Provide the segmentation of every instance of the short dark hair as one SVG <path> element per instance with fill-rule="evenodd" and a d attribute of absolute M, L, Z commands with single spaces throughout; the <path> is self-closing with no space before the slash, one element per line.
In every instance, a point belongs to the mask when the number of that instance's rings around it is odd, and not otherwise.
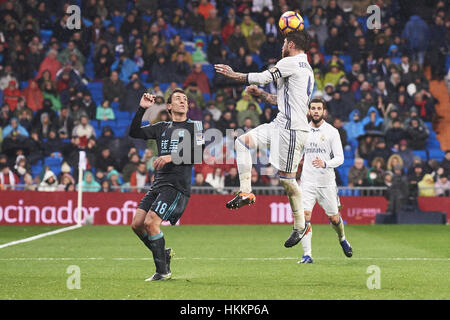
<path fill-rule="evenodd" d="M 292 41 L 297 49 L 302 50 L 306 52 L 309 48 L 310 44 L 310 37 L 308 33 L 304 30 L 299 30 L 297 31 L 293 31 L 288 33 L 286 36 L 287 41 L 290 42 Z"/>
<path fill-rule="evenodd" d="M 167 104 L 171 104 L 172 102 L 172 96 L 176 93 L 181 93 L 186 95 L 185 91 L 184 90 L 180 88 L 177 88 L 173 90 L 173 91 L 170 95 L 167 100 Z"/>
<path fill-rule="evenodd" d="M 321 103 L 324 110 L 327 109 L 327 105 L 325 100 L 321 98 L 317 97 L 312 99 L 311 99 L 308 105 L 308 109 L 312 108 L 311 107 L 311 104 L 314 103 Z"/>

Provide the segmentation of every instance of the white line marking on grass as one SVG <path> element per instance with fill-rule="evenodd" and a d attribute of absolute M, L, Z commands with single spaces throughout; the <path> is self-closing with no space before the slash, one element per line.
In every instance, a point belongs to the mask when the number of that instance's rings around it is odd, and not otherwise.
<path fill-rule="evenodd" d="M 19 244 L 29 242 L 49 236 L 76 229 L 77 229 L 83 226 L 82 225 L 76 225 L 59 229 L 45 233 L 39 234 L 38 235 L 23 239 L 15 241 L 10 242 L 0 245 L 0 249 Z"/>
<path fill-rule="evenodd" d="M 123 261 L 149 261 L 154 259 L 152 258 L 129 258 L 119 257 L 113 258 L 95 257 L 77 258 L 59 257 L 61 258 L 53 257 L 42 257 L 40 258 L 0 258 L 0 261 L 100 261 L 104 260 Z M 220 258 L 198 257 L 174 257 L 173 260 L 195 260 L 218 261 L 236 260 L 247 261 L 271 261 L 294 260 L 298 260 L 298 257 L 289 257 L 267 258 L 240 258 L 226 257 Z M 409 257 L 392 257 L 388 258 L 384 257 L 372 258 L 357 258 L 353 257 L 348 261 L 357 260 L 379 260 L 402 261 L 450 261 L 450 258 L 431 258 Z M 332 257 L 318 257 L 317 260 L 337 260 L 340 258 Z"/>

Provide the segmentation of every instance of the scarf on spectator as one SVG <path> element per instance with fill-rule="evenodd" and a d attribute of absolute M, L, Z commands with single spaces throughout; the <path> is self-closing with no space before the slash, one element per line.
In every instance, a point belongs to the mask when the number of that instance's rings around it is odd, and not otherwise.
<path fill-rule="evenodd" d="M 16 181 L 16 180 L 12 171 L 9 171 L 7 179 L 4 178 L 6 178 L 4 174 L 2 173 L 0 173 L 0 185 L 15 185 Z"/>

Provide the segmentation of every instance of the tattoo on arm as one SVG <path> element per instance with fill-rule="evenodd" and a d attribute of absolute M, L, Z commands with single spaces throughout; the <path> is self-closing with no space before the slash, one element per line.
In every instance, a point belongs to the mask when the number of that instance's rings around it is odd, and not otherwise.
<path fill-rule="evenodd" d="M 244 83 L 247 81 L 247 74 L 235 72 L 234 73 L 232 77 L 233 80 Z"/>
<path fill-rule="evenodd" d="M 277 95 L 269 94 L 268 92 L 262 91 L 261 95 L 260 95 L 264 101 L 269 103 L 273 105 L 277 105 Z"/>

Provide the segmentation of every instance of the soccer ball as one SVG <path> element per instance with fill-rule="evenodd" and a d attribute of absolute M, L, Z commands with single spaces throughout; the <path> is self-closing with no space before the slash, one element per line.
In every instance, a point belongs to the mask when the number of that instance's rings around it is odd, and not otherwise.
<path fill-rule="evenodd" d="M 304 23 L 303 19 L 300 14 L 294 11 L 288 11 L 284 13 L 283 13 L 279 20 L 279 27 L 282 33 L 286 34 L 292 31 L 300 31 L 304 29 Z"/>

